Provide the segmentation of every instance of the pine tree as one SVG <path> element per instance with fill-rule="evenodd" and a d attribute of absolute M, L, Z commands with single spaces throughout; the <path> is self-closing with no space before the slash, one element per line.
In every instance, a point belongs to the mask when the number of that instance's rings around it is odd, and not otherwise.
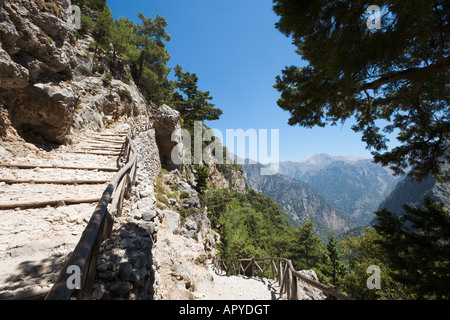
<path fill-rule="evenodd" d="M 295 269 L 305 270 L 313 268 L 318 272 L 321 269 L 323 256 L 321 240 L 316 236 L 315 236 L 313 231 L 314 225 L 313 221 L 310 220 L 305 222 L 299 227 L 295 236 L 296 238 L 293 243 L 292 252 L 292 259 Z"/>
<path fill-rule="evenodd" d="M 163 17 L 157 15 L 155 19 L 149 17 L 148 19 L 143 13 L 139 13 L 138 16 L 141 20 L 141 22 L 138 26 L 137 35 L 137 40 L 140 53 L 138 62 L 136 66 L 136 75 L 135 80 L 137 84 L 140 84 L 146 67 L 149 68 L 154 65 L 160 63 L 165 65 L 170 58 L 169 54 L 165 49 L 165 45 L 163 40 L 170 41 L 171 36 L 166 32 L 167 22 Z"/>
<path fill-rule="evenodd" d="M 335 239 L 334 235 L 329 235 L 328 238 L 327 247 L 328 265 L 329 265 L 327 274 L 331 277 L 331 283 L 335 288 L 338 284 L 340 279 L 343 275 L 345 270 L 341 262 L 341 256 L 338 251 L 336 239 Z"/>
<path fill-rule="evenodd" d="M 171 69 L 166 66 L 171 57 L 165 47 L 165 41 L 170 41 L 171 36 L 166 32 L 167 22 L 164 18 L 158 15 L 154 18 L 147 18 L 144 14 L 140 13 L 138 15 L 141 21 L 135 28 L 136 31 L 133 40 L 134 46 L 128 48 L 125 55 L 130 65 L 135 83 L 140 87 L 144 96 L 149 100 L 158 105 L 171 100 L 171 96 L 173 87 L 168 78 Z"/>
<path fill-rule="evenodd" d="M 106 47 L 110 45 L 111 35 L 113 31 L 114 20 L 113 19 L 112 14 L 108 6 L 105 6 L 102 11 L 98 17 L 92 32 L 92 35 L 96 43 L 94 53 L 93 60 L 94 62 L 98 52 L 99 46 Z"/>
<path fill-rule="evenodd" d="M 126 18 L 121 17 L 120 19 L 114 21 L 112 28 L 111 37 L 111 42 L 113 49 L 113 60 L 116 64 L 117 55 L 124 56 L 128 63 L 137 58 L 138 50 L 136 44 L 136 31 L 137 27 L 133 22 Z"/>
<path fill-rule="evenodd" d="M 174 68 L 177 79 L 175 83 L 179 92 L 175 92 L 173 104 L 176 110 L 178 110 L 184 122 L 186 128 L 192 128 L 195 121 L 214 120 L 218 120 L 223 111 L 218 108 L 214 108 L 214 104 L 207 102 L 213 99 L 210 95 L 210 91 L 200 91 L 197 86 L 198 78 L 195 73 L 186 72 L 182 72 L 182 68 L 178 65 Z"/>
<path fill-rule="evenodd" d="M 207 165 L 199 166 L 201 165 L 194 165 L 195 173 L 195 178 L 197 183 L 196 188 L 199 193 L 203 194 L 208 187 L 208 181 L 211 176 L 209 168 Z"/>
<path fill-rule="evenodd" d="M 450 7 L 450 2 L 442 0 L 416 1 L 412 0 L 372 2 L 347 0 L 339 1 L 323 1 L 274 0 L 274 11 L 280 18 L 275 27 L 286 36 L 291 37 L 299 55 L 309 64 L 301 69 L 295 66 L 286 67 L 276 79 L 275 88 L 282 94 L 277 104 L 283 109 L 290 112 L 289 124 L 307 127 L 333 125 L 354 118 L 356 122 L 351 129 L 362 134 L 362 139 L 373 152 L 375 162 L 391 167 L 400 176 L 411 166 L 410 175 L 418 180 L 425 178 L 430 174 L 439 175 L 443 161 L 442 157 L 449 148 L 450 132 L 449 76 L 450 62 L 449 30 L 448 26 Z M 371 18 L 367 11 L 369 4 L 380 4 L 380 30 L 368 28 L 366 23 Z M 397 133 L 397 139 L 401 145 L 388 151 L 386 134 Z"/>
<path fill-rule="evenodd" d="M 381 236 L 378 242 L 383 249 L 389 265 L 394 270 L 393 277 L 407 287 L 420 298 L 445 299 L 450 299 L 450 214 L 448 210 L 442 203 L 434 202 L 430 198 L 425 198 L 423 208 L 415 208 L 405 205 L 405 215 L 398 217 L 384 209 L 377 212 L 377 224 L 373 227 Z"/>

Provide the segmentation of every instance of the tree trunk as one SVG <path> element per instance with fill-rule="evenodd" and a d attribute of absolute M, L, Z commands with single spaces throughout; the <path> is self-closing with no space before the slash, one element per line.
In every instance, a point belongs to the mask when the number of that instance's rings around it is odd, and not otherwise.
<path fill-rule="evenodd" d="M 96 44 L 93 57 L 92 64 L 93 66 L 94 64 L 96 57 L 98 49 L 98 41 L 96 41 Z"/>
<path fill-rule="evenodd" d="M 144 57 L 144 53 L 142 51 L 139 58 L 139 66 L 137 72 L 136 83 L 139 87 L 140 85 L 143 72 Z"/>

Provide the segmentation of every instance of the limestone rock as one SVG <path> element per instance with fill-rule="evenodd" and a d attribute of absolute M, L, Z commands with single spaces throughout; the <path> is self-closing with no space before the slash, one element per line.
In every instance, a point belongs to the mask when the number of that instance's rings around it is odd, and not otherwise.
<path fill-rule="evenodd" d="M 168 227 L 171 232 L 176 232 L 180 226 L 180 214 L 176 212 L 174 212 L 170 210 L 164 210 L 163 213 L 166 223 Z"/>
<path fill-rule="evenodd" d="M 325 300 L 326 298 L 325 294 L 319 289 L 315 288 L 308 284 L 303 281 L 299 280 L 299 292 L 298 292 L 301 300 Z M 313 270 L 302 270 L 298 272 L 310 279 L 318 282 L 318 278 L 316 274 Z"/>
<path fill-rule="evenodd" d="M 12 61 L 10 57 L 1 47 L 1 42 L 0 45 L 0 68 L 2 71 L 0 74 L 0 88 L 7 89 L 14 89 L 23 88 L 28 85 L 29 77 L 29 71 L 25 68 L 19 64 Z"/>
<path fill-rule="evenodd" d="M 156 216 L 156 211 L 150 210 L 152 211 L 146 211 L 142 213 L 142 219 L 145 221 L 153 221 Z"/>
<path fill-rule="evenodd" d="M 29 0 L 14 1 L 5 0 L 0 11 L 0 94 L 0 105 L 7 105 L 9 121 L 21 137 L 28 141 L 41 144 L 45 143 L 62 144 L 69 143 L 71 130 L 90 130 L 95 131 L 123 117 L 133 118 L 140 122 L 148 122 L 150 106 L 134 84 L 128 84 L 116 79 L 105 85 L 102 75 L 92 75 L 92 65 L 89 59 L 88 45 L 93 39 L 89 37 L 77 41 L 75 27 L 70 21 L 69 12 L 70 0 L 54 0 L 50 6 L 48 2 Z M 110 69 L 107 73 L 114 73 Z"/>
<path fill-rule="evenodd" d="M 181 122 L 179 112 L 170 108 L 168 105 L 161 105 L 155 113 L 154 127 L 156 132 L 156 141 L 158 145 L 162 164 L 169 170 L 180 169 L 182 154 L 182 139 Z"/>
<path fill-rule="evenodd" d="M 2 5 L 0 37 L 4 49 L 10 56 L 14 55 L 15 61 L 28 70 L 32 80 L 48 78 L 56 74 L 69 79 L 72 77 L 72 69 L 75 65 L 75 61 L 72 53 L 75 42 L 75 28 L 69 21 L 67 12 L 70 2 L 65 0 L 56 2 L 58 12 L 46 10 L 40 7 L 36 1 L 30 0 L 23 0 L 19 2 L 13 1 L 4 1 Z"/>

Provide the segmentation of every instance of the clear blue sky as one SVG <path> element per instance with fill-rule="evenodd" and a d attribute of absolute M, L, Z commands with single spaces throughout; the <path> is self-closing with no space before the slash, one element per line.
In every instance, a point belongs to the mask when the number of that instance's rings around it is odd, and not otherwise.
<path fill-rule="evenodd" d="M 287 65 L 303 66 L 307 64 L 295 53 L 295 49 L 290 40 L 276 30 L 274 25 L 278 20 L 272 9 L 272 0 L 106 0 L 116 19 L 122 16 L 139 23 L 137 15 L 140 11 L 147 17 L 163 16 L 168 22 L 167 32 L 171 35 L 171 40 L 165 45 L 172 58 L 168 65 L 173 68 L 178 64 L 186 71 L 197 74 L 199 90 L 211 92 L 215 106 L 223 110 L 220 120 L 205 123 L 210 127 L 219 130 L 225 135 L 225 129 L 269 129 L 280 129 L 280 161 L 295 161 L 315 153 L 326 153 L 336 155 L 351 155 L 372 157 L 361 140 L 361 134 L 351 131 L 351 123 L 347 123 L 343 126 L 307 129 L 298 126 L 292 127 L 287 124 L 290 114 L 279 108 L 276 102 L 280 95 L 273 87 L 276 78 Z"/>

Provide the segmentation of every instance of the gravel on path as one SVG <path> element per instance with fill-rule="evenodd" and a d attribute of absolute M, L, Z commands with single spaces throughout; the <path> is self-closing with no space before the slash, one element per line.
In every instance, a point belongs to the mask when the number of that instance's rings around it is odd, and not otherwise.
<path fill-rule="evenodd" d="M 251 278 L 240 276 L 226 276 L 225 273 L 217 273 L 214 269 L 211 262 L 208 262 L 208 268 L 213 280 L 211 286 L 203 288 L 201 291 L 196 293 L 196 298 L 200 300 L 279 300 L 279 288 L 277 280 L 262 278 L 264 279 Z"/>

